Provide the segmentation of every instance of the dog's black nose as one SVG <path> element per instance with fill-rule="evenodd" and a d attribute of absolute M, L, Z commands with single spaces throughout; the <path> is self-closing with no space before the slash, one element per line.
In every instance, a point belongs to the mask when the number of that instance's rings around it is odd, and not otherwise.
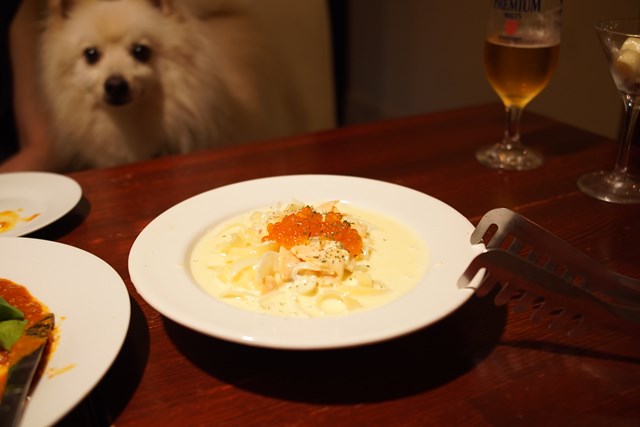
<path fill-rule="evenodd" d="M 104 98 L 106 102 L 112 105 L 124 105 L 131 101 L 131 94 L 130 87 L 126 79 L 118 74 L 110 77 L 105 81 L 104 88 Z"/>

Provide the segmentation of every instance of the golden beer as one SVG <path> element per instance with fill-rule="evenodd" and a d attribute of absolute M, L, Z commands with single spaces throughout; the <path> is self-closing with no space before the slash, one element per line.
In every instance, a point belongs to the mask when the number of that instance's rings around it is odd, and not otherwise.
<path fill-rule="evenodd" d="M 512 106 L 523 108 L 532 99 L 543 90 L 549 81 L 557 65 L 559 53 L 559 43 L 548 45 L 512 45 L 493 39 L 487 39 L 485 43 L 484 59 L 487 78 L 490 84 L 507 107 Z"/>

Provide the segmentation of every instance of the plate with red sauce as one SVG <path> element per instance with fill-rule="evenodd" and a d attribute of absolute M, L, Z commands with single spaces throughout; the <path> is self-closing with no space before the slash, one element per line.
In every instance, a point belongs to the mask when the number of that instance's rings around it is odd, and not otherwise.
<path fill-rule="evenodd" d="M 64 175 L 45 172 L 12 172 L 0 174 L 0 237 L 22 236 L 47 226 L 62 217 L 74 208 L 82 196 L 81 186 L 73 179 Z"/>
<path fill-rule="evenodd" d="M 22 286 L 55 316 L 54 345 L 41 375 L 26 407 L 21 426 L 46 426 L 55 424 L 86 397 L 110 367 L 121 348 L 128 329 L 130 318 L 130 302 L 128 292 L 122 279 L 114 269 L 101 259 L 81 249 L 60 243 L 45 240 L 23 237 L 0 238 L 0 276 Z"/>
<path fill-rule="evenodd" d="M 284 349 L 309 350 L 349 347 L 385 341 L 429 326 L 452 313 L 473 295 L 472 289 L 458 289 L 457 281 L 472 259 L 484 250 L 483 245 L 470 245 L 470 236 L 475 228 L 464 216 L 443 202 L 424 193 L 397 184 L 360 177 L 332 175 L 293 175 L 271 177 L 241 182 L 213 189 L 190 198 L 166 210 L 145 227 L 135 240 L 129 255 L 129 273 L 138 293 L 158 312 L 181 325 L 212 337 L 250 346 Z M 269 206 L 288 203 L 293 200 L 312 205 L 320 202 L 335 201 L 358 212 L 366 212 L 388 218 L 410 231 L 428 249 L 428 256 L 415 285 L 404 294 L 379 306 L 342 315 L 311 318 L 276 316 L 235 306 L 222 301 L 203 288 L 192 267 L 193 257 L 204 238 L 219 227 Z"/>

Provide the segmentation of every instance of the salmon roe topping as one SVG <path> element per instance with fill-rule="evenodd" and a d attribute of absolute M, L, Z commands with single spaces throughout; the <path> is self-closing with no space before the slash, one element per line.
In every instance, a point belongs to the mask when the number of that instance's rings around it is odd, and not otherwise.
<path fill-rule="evenodd" d="M 349 252 L 352 257 L 358 256 L 362 251 L 362 238 L 349 222 L 345 221 L 341 213 L 333 211 L 323 214 L 316 212 L 308 205 L 296 212 L 288 215 L 278 222 L 267 224 L 267 234 L 262 241 L 274 241 L 288 249 L 295 245 L 302 244 L 313 238 L 329 239 L 341 243 L 345 250 Z"/>

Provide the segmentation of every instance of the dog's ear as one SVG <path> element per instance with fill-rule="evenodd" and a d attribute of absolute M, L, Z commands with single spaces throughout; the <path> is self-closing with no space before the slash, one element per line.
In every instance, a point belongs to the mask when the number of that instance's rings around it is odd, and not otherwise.
<path fill-rule="evenodd" d="M 71 10 L 75 4 L 77 0 L 49 0 L 48 2 L 49 6 L 49 10 L 52 16 L 63 18 L 68 18 Z"/>
<path fill-rule="evenodd" d="M 169 15 L 174 12 L 173 2 L 170 0 L 148 0 L 151 4 L 159 10 L 165 15 Z"/>
<path fill-rule="evenodd" d="M 245 13 L 253 0 L 182 0 L 182 8 L 198 18 L 205 19 L 220 15 L 225 15 L 239 13 Z"/>

